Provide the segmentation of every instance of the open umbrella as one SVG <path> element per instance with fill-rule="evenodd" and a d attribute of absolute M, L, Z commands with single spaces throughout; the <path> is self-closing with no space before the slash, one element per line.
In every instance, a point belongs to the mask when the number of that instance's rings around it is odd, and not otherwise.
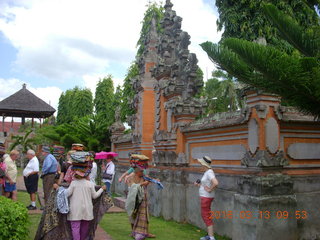
<path fill-rule="evenodd" d="M 114 157 L 119 155 L 117 154 L 119 153 L 111 152 L 107 152 L 101 151 L 103 152 L 96 153 L 95 158 L 96 159 L 106 159 L 109 155 L 110 157 L 110 155 Z"/>

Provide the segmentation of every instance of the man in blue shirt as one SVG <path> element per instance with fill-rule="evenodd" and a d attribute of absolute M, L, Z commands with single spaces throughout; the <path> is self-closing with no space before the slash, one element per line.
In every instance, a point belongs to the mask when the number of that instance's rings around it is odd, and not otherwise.
<path fill-rule="evenodd" d="M 42 170 L 43 187 L 44 197 L 45 203 L 47 203 L 47 201 L 50 195 L 51 190 L 52 190 L 55 179 L 55 175 L 57 171 L 58 163 L 56 159 L 50 152 L 50 148 L 47 146 L 43 146 L 42 149 L 42 155 L 44 156 L 44 160 Z"/>

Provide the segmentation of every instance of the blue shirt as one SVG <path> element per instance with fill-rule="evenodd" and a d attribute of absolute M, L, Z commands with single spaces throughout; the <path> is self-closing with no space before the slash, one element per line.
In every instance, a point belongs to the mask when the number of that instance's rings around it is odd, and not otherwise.
<path fill-rule="evenodd" d="M 48 154 L 44 160 L 42 170 L 42 174 L 44 175 L 50 173 L 56 173 L 57 171 L 57 161 L 55 157 L 51 154 Z"/>

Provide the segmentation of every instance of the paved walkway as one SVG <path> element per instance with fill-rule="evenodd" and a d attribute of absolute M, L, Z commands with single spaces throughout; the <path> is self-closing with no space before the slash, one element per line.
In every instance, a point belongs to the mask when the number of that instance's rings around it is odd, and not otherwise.
<path fill-rule="evenodd" d="M 98 226 L 96 230 L 96 235 L 94 240 L 112 240 L 112 239 L 98 224 Z M 23 176 L 18 176 L 17 181 L 17 189 L 21 191 L 26 191 Z M 124 212 L 124 210 L 118 207 L 114 206 L 108 210 L 108 213 L 115 213 Z M 43 197 L 43 189 L 39 187 L 38 192 L 39 196 L 37 197 L 39 198 L 38 201 L 44 202 Z M 31 210 L 30 209 L 29 214 L 41 214 L 42 212 L 42 211 L 38 209 L 36 210 Z"/>

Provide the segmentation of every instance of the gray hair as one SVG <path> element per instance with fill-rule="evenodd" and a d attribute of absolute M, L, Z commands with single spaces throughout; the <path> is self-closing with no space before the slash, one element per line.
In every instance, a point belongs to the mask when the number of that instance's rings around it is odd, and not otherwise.
<path fill-rule="evenodd" d="M 27 152 L 27 154 L 29 154 L 35 156 L 35 151 L 31 149 L 30 148 Z"/>

